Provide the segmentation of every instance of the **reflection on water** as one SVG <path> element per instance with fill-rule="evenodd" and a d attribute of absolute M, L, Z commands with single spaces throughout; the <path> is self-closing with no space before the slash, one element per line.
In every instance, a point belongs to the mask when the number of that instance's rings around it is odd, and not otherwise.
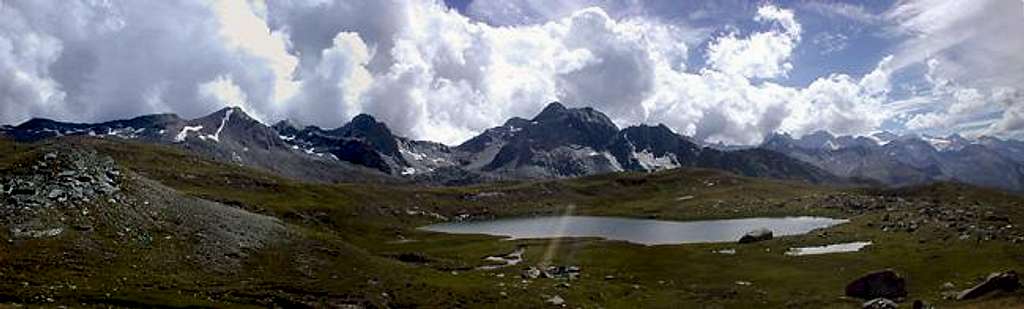
<path fill-rule="evenodd" d="M 803 234 L 815 229 L 828 227 L 847 222 L 849 220 L 818 217 L 750 218 L 740 219 L 692 221 L 676 221 L 607 217 L 579 216 L 552 216 L 548 217 L 517 218 L 482 221 L 443 223 L 422 227 L 423 230 L 456 234 L 482 234 L 509 237 L 513 239 L 549 238 L 564 237 L 595 237 L 613 240 L 618 240 L 647 245 L 723 242 L 731 242 L 737 240 L 746 233 L 757 228 L 767 228 L 777 236 L 795 235 Z"/>

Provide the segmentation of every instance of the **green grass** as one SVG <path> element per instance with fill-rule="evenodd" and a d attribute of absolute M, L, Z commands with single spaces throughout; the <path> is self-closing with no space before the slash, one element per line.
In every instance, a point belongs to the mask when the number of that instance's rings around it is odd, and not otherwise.
<path fill-rule="evenodd" d="M 74 282 L 78 291 L 60 291 L 57 303 L 134 306 L 264 307 L 271 304 L 287 306 L 321 306 L 335 304 L 360 304 L 378 307 L 542 307 L 546 296 L 559 295 L 572 307 L 616 308 L 763 307 L 857 308 L 860 302 L 842 298 L 844 284 L 869 271 L 892 267 L 907 276 L 911 300 L 920 299 L 944 306 L 1019 306 L 1024 304 L 1024 294 L 1018 293 L 962 303 L 942 300 L 940 286 L 948 281 L 963 289 L 990 272 L 1008 269 L 1024 270 L 1024 246 L 1001 241 L 978 242 L 944 238 L 945 232 L 887 233 L 867 224 L 878 221 L 881 213 L 851 217 L 852 223 L 829 229 L 827 233 L 781 238 L 751 245 L 719 244 L 651 246 L 587 239 L 503 241 L 494 237 L 429 233 L 415 229 L 435 219 L 404 214 L 409 209 L 429 210 L 448 216 L 467 214 L 483 217 L 507 217 L 562 213 L 572 205 L 573 214 L 685 220 L 794 215 L 850 216 L 836 207 L 820 207 L 822 197 L 835 194 L 881 195 L 972 204 L 1005 212 L 1013 222 L 1024 222 L 1021 197 L 995 191 L 948 184 L 896 190 L 827 187 L 742 177 L 711 170 L 685 169 L 648 174 L 622 173 L 559 181 L 518 182 L 449 188 L 428 188 L 405 185 L 325 184 L 298 182 L 253 169 L 200 159 L 171 147 L 102 140 L 75 139 L 58 142 L 97 149 L 112 156 L 126 168 L 188 194 L 284 219 L 292 234 L 289 240 L 253 253 L 234 273 L 211 273 L 181 258 L 186 244 L 129 245 L 101 240 L 94 246 L 72 249 L 58 239 L 19 244 L 15 253 L 11 244 L 0 244 L 1 294 L 13 293 L 0 301 L 39 302 L 33 295 L 51 295 L 47 288 L 57 282 Z M 482 257 L 510 252 L 518 246 L 527 247 L 525 266 L 538 264 L 549 251 L 554 264 L 582 266 L 584 276 L 566 289 L 555 280 L 531 280 L 524 284 L 518 267 L 483 272 L 470 269 L 486 264 Z M 798 257 L 781 254 L 790 247 L 826 244 L 867 239 L 876 243 L 862 252 Z M 51 145 L 24 145 L 0 141 L 0 170 L 10 169 Z M 394 258 L 402 253 L 417 253 L 429 258 L 424 264 L 403 263 Z M 57 259 L 63 251 L 82 257 L 108 256 L 100 260 Z M 737 255 L 713 254 L 713 250 L 735 247 Z M 472 198 L 482 192 L 498 194 Z M 22 281 L 30 282 L 29 288 L 19 286 Z"/>

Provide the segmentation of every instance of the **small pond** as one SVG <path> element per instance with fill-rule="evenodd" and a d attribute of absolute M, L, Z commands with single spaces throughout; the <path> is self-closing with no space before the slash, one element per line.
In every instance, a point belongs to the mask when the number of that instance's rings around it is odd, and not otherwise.
<path fill-rule="evenodd" d="M 849 220 L 818 217 L 747 218 L 739 219 L 691 221 L 677 221 L 608 217 L 582 216 L 549 216 L 545 217 L 513 218 L 484 221 L 453 222 L 430 225 L 420 228 L 429 231 L 456 234 L 481 234 L 508 237 L 512 239 L 525 239 L 571 237 L 594 237 L 646 245 L 728 242 L 736 241 L 747 232 L 759 228 L 767 228 L 777 236 L 797 235 L 847 222 Z"/>

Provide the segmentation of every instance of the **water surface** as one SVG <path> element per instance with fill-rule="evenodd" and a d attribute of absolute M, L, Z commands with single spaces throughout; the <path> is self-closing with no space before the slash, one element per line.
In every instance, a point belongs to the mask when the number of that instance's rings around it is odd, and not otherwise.
<path fill-rule="evenodd" d="M 649 245 L 725 242 L 734 242 L 748 232 L 758 228 L 766 228 L 772 231 L 775 236 L 800 235 L 815 229 L 828 227 L 847 222 L 849 220 L 818 217 L 749 218 L 741 219 L 690 221 L 678 221 L 609 217 L 579 216 L 549 216 L 478 221 L 441 223 L 422 227 L 423 230 L 456 234 L 482 234 L 508 237 L 512 239 L 554 238 L 565 237 L 593 237 Z"/>

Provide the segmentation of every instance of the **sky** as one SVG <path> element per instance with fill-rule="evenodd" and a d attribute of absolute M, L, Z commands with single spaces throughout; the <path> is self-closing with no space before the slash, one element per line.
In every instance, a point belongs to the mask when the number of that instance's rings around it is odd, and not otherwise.
<path fill-rule="evenodd" d="M 571 107 L 590 106 L 604 112 L 620 126 L 663 123 L 679 133 L 708 143 L 755 144 L 774 131 L 799 136 L 823 129 L 834 134 L 864 135 L 883 130 L 906 134 L 1024 137 L 1024 0 L 773 1 L 603 0 L 178 0 L 158 1 L 110 0 L 0 0 L 0 123 L 15 124 L 37 117 L 80 122 L 106 121 L 153 113 L 176 113 L 184 117 L 199 117 L 226 106 L 238 106 L 267 124 L 286 119 L 303 124 L 337 128 L 359 113 L 372 114 L 401 135 L 454 145 L 516 116 L 530 118 L 554 100 Z"/>

